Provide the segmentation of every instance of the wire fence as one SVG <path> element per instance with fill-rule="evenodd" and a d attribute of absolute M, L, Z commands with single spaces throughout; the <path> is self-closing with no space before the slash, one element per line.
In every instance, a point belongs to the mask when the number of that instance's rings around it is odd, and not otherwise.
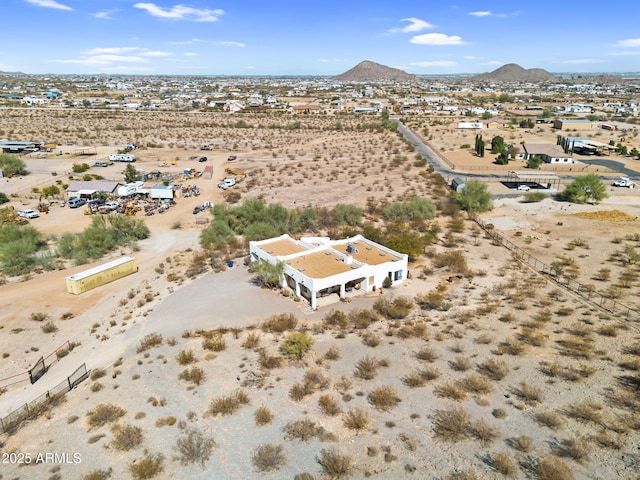
<path fill-rule="evenodd" d="M 68 340 L 59 346 L 51 353 L 45 357 L 41 357 L 31 368 L 24 372 L 0 379 L 0 389 L 4 389 L 8 387 L 24 381 L 31 381 L 31 383 L 35 383 L 39 378 L 47 372 L 49 368 L 63 357 L 67 355 L 72 349 L 72 344 Z"/>
<path fill-rule="evenodd" d="M 0 433 L 12 433 L 18 430 L 25 422 L 38 416 L 54 407 L 62 402 L 64 396 L 71 390 L 87 378 L 89 374 L 86 368 L 86 364 L 84 363 L 63 381 L 34 400 L 22 406 L 0 419 Z"/>
<path fill-rule="evenodd" d="M 560 274 L 550 266 L 531 255 L 519 246 L 508 240 L 494 230 L 492 225 L 475 216 L 470 217 L 481 227 L 492 240 L 494 244 L 503 246 L 513 253 L 520 260 L 539 272 L 548 275 L 549 278 L 557 284 L 573 292 L 588 301 L 615 315 L 621 319 L 640 321 L 640 310 L 626 305 L 607 295 L 597 292 L 592 288 Z"/>

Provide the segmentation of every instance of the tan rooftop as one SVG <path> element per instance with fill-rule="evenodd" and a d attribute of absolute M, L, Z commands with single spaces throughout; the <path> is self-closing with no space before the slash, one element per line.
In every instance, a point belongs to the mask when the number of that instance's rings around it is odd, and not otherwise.
<path fill-rule="evenodd" d="M 344 257 L 328 250 L 303 255 L 286 261 L 287 264 L 309 278 L 322 278 L 331 276 L 353 270 L 359 268 L 359 265 L 355 264 L 348 265 L 343 262 Z"/>
<path fill-rule="evenodd" d="M 402 260 L 399 257 L 394 255 L 366 242 L 360 241 L 351 243 L 358 251 L 351 253 L 354 259 L 362 263 L 372 265 L 378 265 L 383 263 Z M 347 248 L 349 244 L 344 244 L 342 245 L 335 245 L 333 248 L 342 253 L 347 254 Z"/>
<path fill-rule="evenodd" d="M 265 243 L 261 244 L 259 248 L 270 255 L 276 257 L 281 256 L 285 256 L 305 251 L 307 250 L 291 240 L 285 239 L 279 239 L 272 242 Z"/>

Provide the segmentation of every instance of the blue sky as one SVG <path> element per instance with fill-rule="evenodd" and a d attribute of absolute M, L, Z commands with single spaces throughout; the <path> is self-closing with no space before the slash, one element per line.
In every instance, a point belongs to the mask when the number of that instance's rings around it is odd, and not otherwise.
<path fill-rule="evenodd" d="M 210 75 L 334 75 L 344 72 L 363 60 L 370 60 L 417 74 L 479 73 L 491 71 L 506 63 L 516 63 L 525 68 L 542 68 L 552 72 L 640 72 L 640 3 L 635 0 L 610 0 L 605 2 L 564 0 L 519 2 L 511 0 L 447 1 L 379 0 L 294 0 L 193 0 L 182 3 L 178 0 L 0 0 L 2 39 L 0 43 L 0 70 L 30 73 L 80 73 Z"/>

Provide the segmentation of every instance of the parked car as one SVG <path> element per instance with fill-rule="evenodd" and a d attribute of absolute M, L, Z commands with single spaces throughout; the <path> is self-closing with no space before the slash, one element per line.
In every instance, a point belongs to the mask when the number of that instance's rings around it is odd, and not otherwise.
<path fill-rule="evenodd" d="M 203 157 L 200 157 L 198 161 L 201 162 L 205 162 L 209 159 L 205 156 L 201 156 Z"/>
<path fill-rule="evenodd" d="M 521 184 L 523 185 L 519 185 L 517 189 L 520 191 L 530 191 L 530 187 L 527 185 Z"/>
<path fill-rule="evenodd" d="M 630 180 L 630 178 L 622 176 L 619 179 L 613 182 L 612 185 L 617 187 L 621 187 L 630 188 L 630 189 L 634 188 L 634 182 Z"/>
<path fill-rule="evenodd" d="M 115 210 L 120 207 L 120 204 L 117 202 L 106 202 L 104 206 L 110 210 Z"/>
<path fill-rule="evenodd" d="M 70 208 L 77 208 L 82 206 L 86 204 L 87 200 L 85 198 L 77 197 L 69 200 L 68 204 Z"/>
<path fill-rule="evenodd" d="M 218 187 L 224 190 L 225 190 L 236 185 L 236 179 L 232 177 L 228 177 L 230 178 L 225 178 L 219 185 L 218 183 Z"/>
<path fill-rule="evenodd" d="M 103 199 L 93 199 L 88 201 L 88 205 L 100 206 L 105 204 L 105 200 Z"/>
<path fill-rule="evenodd" d="M 99 162 L 95 162 L 93 166 L 96 167 L 107 167 L 114 164 L 112 163 L 114 162 L 109 162 L 97 161 Z"/>
<path fill-rule="evenodd" d="M 32 209 L 29 209 L 18 212 L 18 216 L 25 218 L 31 219 L 39 217 L 39 213 L 36 210 Z"/>

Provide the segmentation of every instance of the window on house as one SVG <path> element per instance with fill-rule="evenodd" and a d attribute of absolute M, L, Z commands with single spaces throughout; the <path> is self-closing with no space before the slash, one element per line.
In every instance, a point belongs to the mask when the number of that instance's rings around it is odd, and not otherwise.
<path fill-rule="evenodd" d="M 398 281 L 398 280 L 402 279 L 402 270 L 399 270 L 394 273 L 394 281 Z"/>

